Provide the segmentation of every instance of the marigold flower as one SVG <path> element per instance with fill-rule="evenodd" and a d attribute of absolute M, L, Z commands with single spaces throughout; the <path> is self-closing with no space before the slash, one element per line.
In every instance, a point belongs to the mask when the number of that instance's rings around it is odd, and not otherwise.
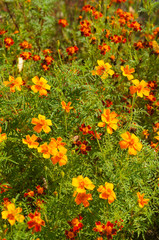
<path fill-rule="evenodd" d="M 63 100 L 61 103 L 63 109 L 68 113 L 71 111 L 69 110 L 73 108 L 74 107 L 70 107 L 71 103 L 72 102 L 68 102 L 68 104 L 66 104 Z"/>
<path fill-rule="evenodd" d="M 12 38 L 8 37 L 4 39 L 5 47 L 8 48 L 14 44 L 14 42 Z"/>
<path fill-rule="evenodd" d="M 9 76 L 9 81 L 4 81 L 4 85 L 7 86 L 7 84 L 10 88 L 10 92 L 15 92 L 15 88 L 16 89 L 19 91 L 21 91 L 21 87 L 23 84 L 22 78 L 21 77 L 17 77 L 15 80 L 13 76 Z"/>
<path fill-rule="evenodd" d="M 101 114 L 101 118 L 102 122 L 99 122 L 98 125 L 99 127 L 103 127 L 106 126 L 107 123 L 107 132 L 110 134 L 114 133 L 113 132 L 112 128 L 113 129 L 116 130 L 118 128 L 117 123 L 120 120 L 116 119 L 117 115 L 115 112 L 110 112 L 110 109 L 104 109 L 104 111 L 102 115 Z"/>
<path fill-rule="evenodd" d="M 80 231 L 83 227 L 83 223 L 79 222 L 84 218 L 80 216 L 75 218 L 70 221 L 68 221 L 68 223 L 72 228 L 73 226 L 73 232 L 79 232 L 79 229 Z"/>
<path fill-rule="evenodd" d="M 119 142 L 121 149 L 125 149 L 128 148 L 128 153 L 131 155 L 136 155 L 137 153 L 137 151 L 141 151 L 142 147 L 142 145 L 139 141 L 138 136 L 137 138 L 134 134 L 130 134 L 128 131 L 126 132 L 122 134 L 121 133 L 121 137 L 125 140 L 123 140 Z"/>
<path fill-rule="evenodd" d="M 2 130 L 1 126 L 0 129 L 0 143 L 5 140 L 7 139 L 7 137 L 6 133 L 1 134 Z"/>
<path fill-rule="evenodd" d="M 149 96 L 150 89 L 148 88 L 144 88 L 148 85 L 143 79 L 140 83 L 138 79 L 134 79 L 136 80 L 132 80 L 132 83 L 136 86 L 131 86 L 130 89 L 130 93 L 133 94 L 137 92 L 137 95 L 142 98 L 144 96 L 142 95 Z"/>
<path fill-rule="evenodd" d="M 25 39 L 23 42 L 19 44 L 21 49 L 31 49 L 32 48 L 32 44 L 29 44 Z"/>
<path fill-rule="evenodd" d="M 99 49 L 101 50 L 101 54 L 104 55 L 105 55 L 107 51 L 108 53 L 111 49 L 110 46 L 106 45 L 108 44 L 103 43 L 103 45 L 99 45 L 98 48 Z"/>
<path fill-rule="evenodd" d="M 31 220 L 27 222 L 28 226 L 29 229 L 33 228 L 33 233 L 36 232 L 40 232 L 41 230 L 41 226 L 45 226 L 45 221 L 41 219 L 41 214 L 38 212 L 36 210 L 34 214 L 32 213 L 31 212 L 28 216 Z"/>
<path fill-rule="evenodd" d="M 34 197 L 34 191 L 33 191 L 29 189 L 27 191 L 29 192 L 25 193 L 24 192 L 24 197 L 29 197 L 27 198 L 31 197 Z"/>
<path fill-rule="evenodd" d="M 98 189 L 96 190 L 99 192 L 100 192 L 102 193 L 98 196 L 103 199 L 108 199 L 108 203 L 111 204 L 116 199 L 116 195 L 114 191 L 113 192 L 114 185 L 111 183 L 105 182 L 105 186 L 100 185 Z"/>
<path fill-rule="evenodd" d="M 49 133 L 51 130 L 52 129 L 48 126 L 52 126 L 52 124 L 51 120 L 47 119 L 45 119 L 45 116 L 39 114 L 38 116 L 38 120 L 37 118 L 33 118 L 31 123 L 35 125 L 37 125 L 32 129 L 38 133 L 39 133 L 43 130 L 45 133 Z"/>
<path fill-rule="evenodd" d="M 68 23 L 66 19 L 59 19 L 58 24 L 62 26 L 63 27 L 69 26 L 68 25 Z"/>
<path fill-rule="evenodd" d="M 39 145 L 41 146 L 37 148 L 38 152 L 42 153 L 44 158 L 49 159 L 47 158 L 51 158 L 50 157 L 51 150 L 49 145 L 46 144 L 48 143 L 43 143 L 45 144 Z"/>
<path fill-rule="evenodd" d="M 2 219 L 8 219 L 9 223 L 12 225 L 16 224 L 15 223 L 15 221 L 22 222 L 23 222 L 25 218 L 24 216 L 20 214 L 18 214 L 22 212 L 22 208 L 18 207 L 19 208 L 15 208 L 15 206 L 12 202 L 11 204 L 7 204 L 6 207 L 7 210 L 2 211 Z"/>
<path fill-rule="evenodd" d="M 79 48 L 76 46 L 72 46 L 74 47 L 68 47 L 66 50 L 66 51 L 68 54 L 68 55 L 72 56 L 73 54 L 78 52 Z"/>
<path fill-rule="evenodd" d="M 41 60 L 40 56 L 39 55 L 35 55 L 31 58 L 35 61 L 37 61 Z"/>
<path fill-rule="evenodd" d="M 90 194 L 86 194 L 86 192 L 82 192 L 84 193 L 78 193 L 75 199 L 76 204 L 78 205 L 82 203 L 84 206 L 84 207 L 88 207 L 89 205 L 88 199 L 89 200 L 93 200 L 92 197 L 92 195 Z"/>
<path fill-rule="evenodd" d="M 70 231 L 66 230 L 65 229 L 65 234 L 67 239 L 75 240 L 75 238 L 77 234 L 77 232 L 74 232 L 73 229 L 68 230 Z"/>
<path fill-rule="evenodd" d="M 130 69 L 129 70 L 129 65 L 124 66 L 126 67 L 122 66 L 121 65 L 121 69 L 123 73 L 123 76 L 125 76 L 129 79 L 127 80 L 132 80 L 134 78 L 132 74 L 133 72 L 134 74 L 135 70 L 134 68 Z"/>
<path fill-rule="evenodd" d="M 39 138 L 34 134 L 32 136 L 28 135 L 27 134 L 26 139 L 22 139 L 22 141 L 23 143 L 28 145 L 29 148 L 37 148 L 39 144 L 39 143 L 35 141 Z"/>
<path fill-rule="evenodd" d="M 38 91 L 41 96 L 43 95 L 46 96 L 47 94 L 47 90 L 50 90 L 51 86 L 47 84 L 47 80 L 42 77 L 39 79 L 36 75 L 33 79 L 32 77 L 32 82 L 36 85 L 32 85 L 31 88 L 36 94 Z"/>
<path fill-rule="evenodd" d="M 45 55 L 49 55 L 47 54 L 51 53 L 53 52 L 49 49 L 45 49 L 44 51 L 43 49 L 43 54 Z"/>
<path fill-rule="evenodd" d="M 44 188 L 39 185 L 37 186 L 36 187 L 37 191 L 39 195 L 42 195 L 44 192 Z"/>
<path fill-rule="evenodd" d="M 86 189 L 93 190 L 95 188 L 95 184 L 94 186 L 92 182 L 88 177 L 83 178 L 82 174 L 81 176 L 80 174 L 77 178 L 73 178 L 72 180 L 72 184 L 75 188 L 76 186 L 76 191 L 80 193 L 86 192 Z"/>
<path fill-rule="evenodd" d="M 68 149 L 62 148 L 66 150 L 62 151 L 58 151 L 56 148 L 56 154 L 55 152 L 52 158 L 51 156 L 51 160 L 53 164 L 59 163 L 60 166 L 66 165 L 67 161 L 67 156 L 65 154 L 67 150 Z"/>
<path fill-rule="evenodd" d="M 9 188 L 11 188 L 9 185 L 3 184 L 0 183 L 0 194 L 4 193 L 4 192 L 8 191 Z"/>
<path fill-rule="evenodd" d="M 32 54 L 30 53 L 32 52 L 24 52 L 21 54 L 20 55 L 21 58 L 22 56 L 23 60 L 26 60 L 30 59 Z"/>
<path fill-rule="evenodd" d="M 83 135 L 90 134 L 90 131 L 91 127 L 89 125 L 87 126 L 84 124 L 83 123 L 79 129 L 83 134 Z"/>
<path fill-rule="evenodd" d="M 140 208 L 143 208 L 145 204 L 146 205 L 147 205 L 149 200 L 150 199 L 143 199 L 144 195 L 144 192 L 141 196 L 140 192 L 137 193 L 138 199 L 138 203 Z"/>
<path fill-rule="evenodd" d="M 87 146 L 88 144 L 88 142 L 84 140 L 83 142 L 79 141 L 73 143 L 79 147 L 75 150 L 78 151 L 80 152 L 78 153 L 81 153 L 85 155 L 87 155 L 87 151 L 90 151 L 91 150 L 91 146 Z"/>
<path fill-rule="evenodd" d="M 92 71 L 92 75 L 96 75 L 101 76 L 101 79 L 105 79 L 109 76 L 107 75 L 111 75 L 111 77 L 114 73 L 113 69 L 112 71 L 111 68 L 112 66 L 108 63 L 104 63 L 104 61 L 102 60 L 97 60 L 97 62 L 99 66 L 97 66 L 96 65 L 95 70 Z"/>

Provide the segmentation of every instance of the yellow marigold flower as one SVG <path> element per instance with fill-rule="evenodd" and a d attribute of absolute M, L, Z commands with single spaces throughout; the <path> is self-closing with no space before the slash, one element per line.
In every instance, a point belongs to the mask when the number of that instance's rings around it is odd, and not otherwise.
<path fill-rule="evenodd" d="M 7 86 L 7 84 L 10 88 L 10 92 L 15 92 L 15 88 L 16 89 L 19 91 L 21 91 L 21 85 L 23 85 L 23 82 L 21 77 L 17 77 L 15 80 L 13 76 L 9 76 L 9 81 L 4 81 L 4 85 Z"/>
<path fill-rule="evenodd" d="M 42 77 L 39 79 L 36 75 L 33 79 L 32 77 L 32 82 L 36 85 L 32 85 L 31 88 L 36 94 L 38 91 L 41 96 L 43 95 L 46 96 L 47 94 L 47 90 L 50 90 L 51 86 L 47 84 L 47 80 Z"/>
<path fill-rule="evenodd" d="M 39 138 L 34 134 L 32 136 L 28 135 L 27 134 L 26 139 L 22 139 L 22 141 L 23 143 L 28 145 L 29 148 L 37 148 L 39 144 L 39 143 L 35 141 Z"/>
<path fill-rule="evenodd" d="M 138 199 L 138 203 L 140 208 L 143 208 L 145 204 L 146 205 L 147 205 L 149 200 L 150 199 L 143 199 L 144 195 L 143 193 L 141 196 L 140 192 L 137 193 Z"/>
<path fill-rule="evenodd" d="M 3 211 L 2 212 L 2 219 L 8 219 L 9 223 L 12 225 L 16 224 L 15 223 L 15 221 L 22 222 L 23 222 L 25 217 L 22 215 L 18 213 L 22 212 L 22 208 L 18 207 L 19 208 L 15 208 L 15 206 L 12 202 L 11 204 L 7 204 L 6 207 L 7 210 Z"/>
<path fill-rule="evenodd" d="M 144 88 L 149 84 L 147 83 L 146 83 L 143 79 L 140 83 L 138 79 L 134 79 L 136 80 L 132 80 L 132 81 L 135 86 L 131 86 L 130 89 L 130 93 L 133 94 L 137 92 L 137 95 L 142 98 L 144 96 L 142 95 L 149 96 L 150 89 L 148 88 Z"/>
<path fill-rule="evenodd" d="M 68 102 L 68 104 L 66 104 L 63 100 L 61 103 L 63 109 L 68 113 L 71 111 L 69 110 L 73 108 L 74 107 L 70 107 L 71 103 L 72 102 Z"/>
<path fill-rule="evenodd" d="M 111 183 L 105 182 L 105 186 L 100 185 L 98 189 L 96 190 L 99 192 L 100 192 L 102 193 L 98 196 L 103 199 L 108 199 L 108 203 L 111 204 L 116 199 L 116 195 L 114 191 L 113 192 L 114 185 Z"/>
<path fill-rule="evenodd" d="M 123 73 L 123 76 L 125 76 L 129 79 L 127 80 L 132 80 L 134 78 L 132 74 L 133 72 L 134 74 L 135 70 L 134 68 L 130 69 L 129 70 L 129 65 L 124 66 L 126 67 L 122 66 L 121 65 L 121 69 Z"/>
<path fill-rule="evenodd" d="M 7 139 L 7 137 L 6 133 L 1 134 L 2 130 L 1 126 L 0 129 L 0 143 L 5 140 Z"/>
<path fill-rule="evenodd" d="M 105 79 L 109 76 L 107 75 L 111 75 L 111 77 L 114 73 L 114 72 L 111 68 L 112 66 L 108 63 L 104 63 L 104 61 L 102 60 L 97 60 L 97 62 L 99 66 L 97 66 L 96 65 L 95 70 L 92 71 L 92 75 L 97 75 L 101 77 L 101 79 Z"/>
<path fill-rule="evenodd" d="M 82 174 L 81 176 L 80 174 L 77 178 L 73 178 L 72 181 L 72 185 L 77 188 L 76 191 L 80 193 L 86 192 L 86 189 L 93 190 L 95 187 L 91 181 L 88 177 L 83 178 Z"/>
<path fill-rule="evenodd" d="M 49 133 L 51 130 L 52 129 L 48 126 L 52 126 L 52 124 L 51 120 L 47 119 L 45 119 L 45 116 L 39 114 L 38 116 L 38 120 L 37 118 L 33 118 L 31 123 L 35 125 L 37 125 L 32 129 L 38 133 L 39 133 L 43 130 L 45 133 Z"/>
<path fill-rule="evenodd" d="M 130 132 L 126 132 L 122 134 L 121 133 L 121 137 L 125 140 L 123 140 L 119 142 L 121 149 L 125 149 L 128 148 L 128 153 L 131 155 L 136 155 L 137 153 L 137 151 L 141 151 L 142 147 L 142 145 L 139 141 L 138 137 L 137 137 L 133 134 L 128 133 Z"/>
<path fill-rule="evenodd" d="M 41 146 L 37 148 L 38 152 L 43 153 L 43 157 L 46 158 L 50 158 L 50 156 L 51 150 L 49 145 L 46 144 L 48 143 L 45 143 L 41 145 Z"/>
<path fill-rule="evenodd" d="M 52 158 L 51 156 L 51 160 L 53 164 L 59 163 L 60 166 L 66 165 L 67 161 L 67 157 L 64 152 L 61 152 L 57 150 L 56 153 L 55 152 Z"/>
<path fill-rule="evenodd" d="M 159 130 L 157 133 L 158 136 L 153 137 L 159 141 Z"/>
<path fill-rule="evenodd" d="M 98 125 L 99 127 L 103 127 L 106 126 L 107 123 L 107 132 L 110 134 L 114 133 L 113 132 L 112 128 L 113 129 L 116 130 L 118 128 L 117 123 L 120 120 L 116 119 L 117 115 L 115 112 L 110 112 L 110 109 L 104 109 L 104 111 L 102 115 L 101 114 L 101 118 L 102 122 L 99 122 Z"/>

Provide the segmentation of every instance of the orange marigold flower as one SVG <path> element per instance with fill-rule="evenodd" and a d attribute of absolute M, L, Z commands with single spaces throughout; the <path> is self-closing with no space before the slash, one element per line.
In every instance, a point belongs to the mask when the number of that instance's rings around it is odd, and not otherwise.
<path fill-rule="evenodd" d="M 19 44 L 21 49 L 31 49 L 32 48 L 32 44 L 29 44 L 25 39 L 23 42 Z"/>
<path fill-rule="evenodd" d="M 36 232 L 40 232 L 41 230 L 41 226 L 45 226 L 45 221 L 41 219 L 41 214 L 38 212 L 36 210 L 34 214 L 32 213 L 31 212 L 28 216 L 31 220 L 27 222 L 28 226 L 29 229 L 33 228 L 33 233 Z"/>
<path fill-rule="evenodd" d="M 38 194 L 42 195 L 44 191 L 44 188 L 39 185 L 37 186 L 36 187 Z"/>
<path fill-rule="evenodd" d="M 93 190 L 95 188 L 95 184 L 94 186 L 92 182 L 88 177 L 83 178 L 82 174 L 81 176 L 80 174 L 77 178 L 73 178 L 72 180 L 72 184 L 75 188 L 76 186 L 76 191 L 80 193 L 86 192 L 86 189 Z"/>
<path fill-rule="evenodd" d="M 24 216 L 20 214 L 18 214 L 22 212 L 22 208 L 18 207 L 19 208 L 15 208 L 15 206 L 12 202 L 11 204 L 7 204 L 6 206 L 6 210 L 2 211 L 2 219 L 8 219 L 9 223 L 12 225 L 16 224 L 15 223 L 15 221 L 22 222 L 23 222 L 25 218 Z"/>
<path fill-rule="evenodd" d="M 4 81 L 4 85 L 7 86 L 7 84 L 10 88 L 10 92 L 15 92 L 15 88 L 16 89 L 19 91 L 21 91 L 21 85 L 23 85 L 23 82 L 21 77 L 17 77 L 15 80 L 13 76 L 9 76 L 9 81 Z"/>
<path fill-rule="evenodd" d="M 77 232 L 76 232 L 72 229 L 68 230 L 70 231 L 66 230 L 65 229 L 65 234 L 67 239 L 74 240 L 75 240 L 75 238 L 77 234 Z"/>
<path fill-rule="evenodd" d="M 124 66 L 126 67 L 122 66 L 121 65 L 121 69 L 123 73 L 123 76 L 125 76 L 129 79 L 127 80 L 132 80 L 134 78 L 132 74 L 133 72 L 134 74 L 135 70 L 134 68 L 130 69 L 129 70 L 129 65 Z"/>
<path fill-rule="evenodd" d="M 79 129 L 79 130 L 84 134 L 82 135 L 91 134 L 91 130 L 90 132 L 91 127 L 89 125 L 87 126 L 83 123 Z"/>
<path fill-rule="evenodd" d="M 42 153 L 44 158 L 47 158 L 45 159 L 50 158 L 50 156 L 51 150 L 49 145 L 46 144 L 48 143 L 45 143 L 43 144 L 39 147 L 37 148 L 38 152 Z"/>
<path fill-rule="evenodd" d="M 103 43 L 103 45 L 99 45 L 98 48 L 99 49 L 101 50 L 101 54 L 104 55 L 105 55 L 107 51 L 108 53 L 111 49 L 110 46 L 106 45 L 108 44 Z"/>
<path fill-rule="evenodd" d="M 53 52 L 49 49 L 45 49 L 44 51 L 43 49 L 43 54 L 45 55 L 49 55 L 47 54 L 51 53 Z"/>
<path fill-rule="evenodd" d="M 95 70 L 92 71 L 92 75 L 96 75 L 101 76 L 101 79 L 105 79 L 109 76 L 107 75 L 111 75 L 111 77 L 114 73 L 114 72 L 111 68 L 112 66 L 108 63 L 104 63 L 104 61 L 102 60 L 97 60 L 97 62 L 99 66 L 97 66 L 96 65 Z"/>
<path fill-rule="evenodd" d="M 24 197 L 34 197 L 34 191 L 33 191 L 29 189 L 28 188 L 27 193 L 24 193 Z"/>
<path fill-rule="evenodd" d="M 99 122 L 98 125 L 99 127 L 103 127 L 106 126 L 107 123 L 107 131 L 110 135 L 111 134 L 113 133 L 113 129 L 116 130 L 118 128 L 117 123 L 120 120 L 116 119 L 117 115 L 115 112 L 110 112 L 110 109 L 104 109 L 104 111 L 102 115 L 101 114 L 101 118 L 102 122 Z"/>
<path fill-rule="evenodd" d="M 32 82 L 36 85 L 32 85 L 31 88 L 36 94 L 38 91 L 41 96 L 43 95 L 46 96 L 47 94 L 47 90 L 50 90 L 51 86 L 47 84 L 47 80 L 42 77 L 39 79 L 36 75 L 33 79 L 32 77 Z"/>
<path fill-rule="evenodd" d="M 78 193 L 75 199 L 76 204 L 78 205 L 82 203 L 84 206 L 84 207 L 88 207 L 89 205 L 88 199 L 89 200 L 93 200 L 92 197 L 92 195 L 90 194 L 86 194 L 86 192 L 82 192 L 84 193 Z"/>
<path fill-rule="evenodd" d="M 11 188 L 9 185 L 3 184 L 0 183 L 0 194 L 2 194 L 4 192 L 8 191 L 9 188 Z"/>
<path fill-rule="evenodd" d="M 68 104 L 66 104 L 63 100 L 61 103 L 63 109 L 68 113 L 71 111 L 69 110 L 73 108 L 74 107 L 70 107 L 71 103 L 72 102 L 68 102 Z"/>
<path fill-rule="evenodd" d="M 144 192 L 141 196 L 140 192 L 137 193 L 138 199 L 138 203 L 140 208 L 143 208 L 145 204 L 146 205 L 147 205 L 149 200 L 150 199 L 143 199 L 144 195 Z"/>
<path fill-rule="evenodd" d="M 35 125 L 37 125 L 32 129 L 38 133 L 39 133 L 43 130 L 45 133 L 49 133 L 51 130 L 52 129 L 48 126 L 52 126 L 52 124 L 51 120 L 47 119 L 45 119 L 45 116 L 39 114 L 38 117 L 39 118 L 33 118 L 31 123 Z"/>
<path fill-rule="evenodd" d="M 5 47 L 8 48 L 14 44 L 14 42 L 12 38 L 8 37 L 4 39 Z"/>
<path fill-rule="evenodd" d="M 102 193 L 98 196 L 103 199 L 108 199 L 108 203 L 111 204 L 116 199 L 116 195 L 114 191 L 113 192 L 114 185 L 111 183 L 105 182 L 105 186 L 100 185 L 98 189 L 96 190 L 99 192 L 100 192 Z"/>
<path fill-rule="evenodd" d="M 59 19 L 58 24 L 62 26 L 63 27 L 69 26 L 68 25 L 68 23 L 66 19 Z"/>
<path fill-rule="evenodd" d="M 73 54 L 78 52 L 79 48 L 76 46 L 72 46 L 74 47 L 68 47 L 66 50 L 66 51 L 68 54 L 68 55 L 72 56 Z"/>
<path fill-rule="evenodd" d="M 7 139 L 7 137 L 6 133 L 1 134 L 2 130 L 1 126 L 0 129 L 0 143 L 5 140 Z"/>
<path fill-rule="evenodd" d="M 92 11 L 92 14 L 96 20 L 97 19 L 103 17 L 103 14 L 100 12 L 96 11 Z"/>
<path fill-rule="evenodd" d="M 24 53 L 20 54 L 20 58 L 21 57 L 24 59 L 22 60 L 27 60 L 31 58 L 31 52 L 22 52 Z"/>
<path fill-rule="evenodd" d="M 139 141 L 138 136 L 137 138 L 134 134 L 130 134 L 128 131 L 126 132 L 122 134 L 121 133 L 121 137 L 125 140 L 123 140 L 119 142 L 121 149 L 125 149 L 128 148 L 128 153 L 131 155 L 136 155 L 137 153 L 137 151 L 141 151 L 142 147 L 142 145 Z"/>
<path fill-rule="evenodd" d="M 73 231 L 75 232 L 79 232 L 79 229 L 80 231 L 83 227 L 84 226 L 83 223 L 79 222 L 84 218 L 80 216 L 78 217 L 77 217 L 73 219 L 71 220 L 73 221 L 68 221 L 68 223 L 72 228 L 73 226 Z"/>
<path fill-rule="evenodd" d="M 37 148 L 39 144 L 39 143 L 35 141 L 39 138 L 34 134 L 32 136 L 28 135 L 27 134 L 26 139 L 22 139 L 22 141 L 23 143 L 28 145 L 29 148 Z"/>
<path fill-rule="evenodd" d="M 60 166 L 66 165 L 67 161 L 67 156 L 65 155 L 67 151 L 67 149 L 66 148 L 62 148 L 59 152 L 56 148 L 56 152 L 55 150 L 52 158 L 51 156 L 51 160 L 53 164 L 59 163 Z"/>
<path fill-rule="evenodd" d="M 132 80 L 132 83 L 136 86 L 131 86 L 130 89 L 130 93 L 133 94 L 137 92 L 137 95 L 142 98 L 144 96 L 142 95 L 149 96 L 150 89 L 148 88 L 144 88 L 149 84 L 147 83 L 146 83 L 143 79 L 140 83 L 138 79 L 134 79 L 136 80 Z"/>
<path fill-rule="evenodd" d="M 36 55 L 35 55 L 32 57 L 34 61 L 38 61 L 41 60 L 40 56 Z"/>

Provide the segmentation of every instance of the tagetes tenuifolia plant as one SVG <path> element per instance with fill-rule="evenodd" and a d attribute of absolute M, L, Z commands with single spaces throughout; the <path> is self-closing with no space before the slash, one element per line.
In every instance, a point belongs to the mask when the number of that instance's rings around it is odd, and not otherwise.
<path fill-rule="evenodd" d="M 41 213 L 36 211 L 35 211 L 34 215 L 33 213 L 31 213 L 27 216 L 32 220 L 30 220 L 27 222 L 28 226 L 29 229 L 33 228 L 33 233 L 36 232 L 40 232 L 41 230 L 41 226 L 45 226 L 45 221 L 41 219 Z"/>
<path fill-rule="evenodd" d="M 136 86 L 131 86 L 130 89 L 130 93 L 132 94 L 137 93 L 137 96 L 141 97 L 142 99 L 143 95 L 148 96 L 149 96 L 150 89 L 145 87 L 149 84 L 147 83 L 146 83 L 143 79 L 140 83 L 138 79 L 134 79 L 136 80 L 132 80 L 132 83 Z"/>
<path fill-rule="evenodd" d="M 16 221 L 21 222 L 23 222 L 25 218 L 24 216 L 20 214 L 22 212 L 22 208 L 18 207 L 17 209 L 13 203 L 8 204 L 6 205 L 6 209 L 3 211 L 2 212 L 2 219 L 7 219 L 11 225 L 14 225 Z"/>
<path fill-rule="evenodd" d="M 121 69 L 124 77 L 125 76 L 129 79 L 127 80 L 132 80 L 134 78 L 132 74 L 133 72 L 134 74 L 135 70 L 134 68 L 129 69 L 129 65 L 124 66 L 126 67 L 122 66 L 121 65 Z"/>
<path fill-rule="evenodd" d="M 70 107 L 71 103 L 72 102 L 68 102 L 67 105 L 65 101 L 62 101 L 61 103 L 62 107 L 66 112 L 67 113 L 71 112 L 69 111 L 74 107 Z"/>
<path fill-rule="evenodd" d="M 119 142 L 121 149 L 127 149 L 128 147 L 128 153 L 131 155 L 136 155 L 137 153 L 137 151 L 141 151 L 142 147 L 142 145 L 139 141 L 138 137 L 135 136 L 135 134 L 131 134 L 128 132 L 124 132 L 126 133 L 121 134 L 121 137 L 125 140 L 122 140 Z"/>
<path fill-rule="evenodd" d="M 82 174 L 81 176 L 80 174 L 77 178 L 73 178 L 72 180 L 72 184 L 75 188 L 76 186 L 76 192 L 82 193 L 87 191 L 86 190 L 86 189 L 91 190 L 92 190 L 96 187 L 95 186 L 88 177 L 83 178 Z"/>
<path fill-rule="evenodd" d="M 104 61 L 102 60 L 97 60 L 97 62 L 99 66 L 97 66 L 96 65 L 95 70 L 92 71 L 92 75 L 97 75 L 101 77 L 101 79 L 105 79 L 108 78 L 109 74 L 111 77 L 114 73 L 114 72 L 111 68 L 112 66 L 108 63 L 104 63 Z"/>
<path fill-rule="evenodd" d="M 102 193 L 98 196 L 103 199 L 108 199 L 108 203 L 111 204 L 116 199 L 116 195 L 114 191 L 113 192 L 114 185 L 111 183 L 105 182 L 105 186 L 101 185 L 99 187 L 97 190 L 99 192 L 100 192 Z"/>
<path fill-rule="evenodd" d="M 101 114 L 101 118 L 102 122 L 99 122 L 98 125 L 100 127 L 105 127 L 106 125 L 107 129 L 107 132 L 110 134 L 114 133 L 113 132 L 113 130 L 117 130 L 118 126 L 117 123 L 119 120 L 115 117 L 119 116 L 114 112 L 110 112 L 110 109 L 104 109 L 104 111 L 102 115 Z"/>
<path fill-rule="evenodd" d="M 34 134 L 32 136 L 28 135 L 27 135 L 25 140 L 23 137 L 22 141 L 23 143 L 28 145 L 29 148 L 37 148 L 39 144 L 36 140 L 39 138 Z"/>
<path fill-rule="evenodd" d="M 33 125 L 37 125 L 32 129 L 38 133 L 39 133 L 43 130 L 45 133 L 49 133 L 51 130 L 52 129 L 48 126 L 52 126 L 52 123 L 50 119 L 46 119 L 46 117 L 40 114 L 39 113 L 38 118 L 33 118 L 31 122 Z"/>

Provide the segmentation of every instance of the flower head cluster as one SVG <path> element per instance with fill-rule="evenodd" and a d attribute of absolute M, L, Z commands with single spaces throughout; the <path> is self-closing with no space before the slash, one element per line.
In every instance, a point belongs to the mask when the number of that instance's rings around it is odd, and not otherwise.
<path fill-rule="evenodd" d="M 63 27 L 69 26 L 68 25 L 68 23 L 66 19 L 59 19 L 58 24 L 62 26 Z"/>
<path fill-rule="evenodd" d="M 99 192 L 100 192 L 102 193 L 98 196 L 103 199 L 108 199 L 108 203 L 111 204 L 116 199 L 116 195 L 114 191 L 113 192 L 114 185 L 111 183 L 105 182 L 105 186 L 100 185 L 98 189 L 96 190 Z"/>
<path fill-rule="evenodd" d="M 25 39 L 23 42 L 19 44 L 21 49 L 31 49 L 32 47 L 31 43 L 30 45 Z"/>
<path fill-rule="evenodd" d="M 31 54 L 32 56 L 31 52 L 24 52 L 20 54 L 20 57 L 24 59 L 22 60 L 26 60 L 31 59 Z"/>
<path fill-rule="evenodd" d="M 114 129 L 115 131 L 118 128 L 117 123 L 119 120 L 115 117 L 117 117 L 117 114 L 114 112 L 110 112 L 110 109 L 104 109 L 104 111 L 102 115 L 101 114 L 101 118 L 102 122 L 99 122 L 98 125 L 99 127 L 103 127 L 106 126 L 107 123 L 107 132 L 110 134 L 112 134 Z"/>
<path fill-rule="evenodd" d="M 80 32 L 81 30 L 81 35 L 87 37 L 91 35 L 91 24 L 88 20 L 84 20 L 80 22 L 80 27 L 81 25 Z"/>
<path fill-rule="evenodd" d="M 47 90 L 50 90 L 51 86 L 47 84 L 47 80 L 42 77 L 39 79 L 36 75 L 33 79 L 32 77 L 32 82 L 36 85 L 32 85 L 31 88 L 33 91 L 33 92 L 37 93 L 38 91 L 41 96 L 43 95 L 46 96 L 47 94 Z"/>
<path fill-rule="evenodd" d="M 137 151 L 141 151 L 142 147 L 142 145 L 139 141 L 138 136 L 137 138 L 134 134 L 130 134 L 128 131 L 126 132 L 122 134 L 121 133 L 121 137 L 124 139 L 119 142 L 121 149 L 127 149 L 128 147 L 128 153 L 131 155 L 136 155 L 137 153 Z"/>
<path fill-rule="evenodd" d="M 91 151 L 91 146 L 88 146 L 88 142 L 84 140 L 83 142 L 79 141 L 74 142 L 75 145 L 79 147 L 75 150 L 78 151 L 80 153 L 85 154 L 83 155 L 87 155 L 87 152 L 90 151 Z"/>
<path fill-rule="evenodd" d="M 83 228 L 83 223 L 80 221 L 83 219 L 80 215 L 79 217 L 77 217 L 73 219 L 70 221 L 68 221 L 68 223 L 72 228 L 69 230 L 65 230 L 65 234 L 67 239 L 73 239 L 71 240 L 75 239 L 75 236 L 76 238 L 78 232 Z"/>
<path fill-rule="evenodd" d="M 98 50 L 99 48 L 101 52 L 99 52 L 103 55 L 105 55 L 107 51 L 108 53 L 111 49 L 110 46 L 106 45 L 108 44 L 103 43 L 103 45 L 99 45 L 98 48 Z"/>
<path fill-rule="evenodd" d="M 22 78 L 21 77 L 17 77 L 16 80 L 13 76 L 9 76 L 9 81 L 4 81 L 4 85 L 7 86 L 11 87 L 10 88 L 10 92 L 15 92 L 15 89 L 18 89 L 16 90 L 21 91 L 21 87 L 23 84 Z"/>
<path fill-rule="evenodd" d="M 98 66 L 95 67 L 95 70 L 92 71 L 92 75 L 97 75 L 101 77 L 101 79 L 105 79 L 109 76 L 107 75 L 111 75 L 111 77 L 114 73 L 114 72 L 111 68 L 112 66 L 108 63 L 104 63 L 104 61 L 102 60 L 97 60 Z"/>
<path fill-rule="evenodd" d="M 12 38 L 8 37 L 7 37 L 4 39 L 5 47 L 8 48 L 14 44 L 14 42 Z"/>
<path fill-rule="evenodd" d="M 116 225 L 114 224 L 109 221 L 105 224 L 102 224 L 100 221 L 95 223 L 96 225 L 97 226 L 93 228 L 93 231 L 98 232 L 99 232 L 102 237 L 101 238 L 102 240 L 104 236 L 106 236 L 108 240 L 113 239 L 113 236 L 117 234 L 117 229 L 113 227 Z"/>

